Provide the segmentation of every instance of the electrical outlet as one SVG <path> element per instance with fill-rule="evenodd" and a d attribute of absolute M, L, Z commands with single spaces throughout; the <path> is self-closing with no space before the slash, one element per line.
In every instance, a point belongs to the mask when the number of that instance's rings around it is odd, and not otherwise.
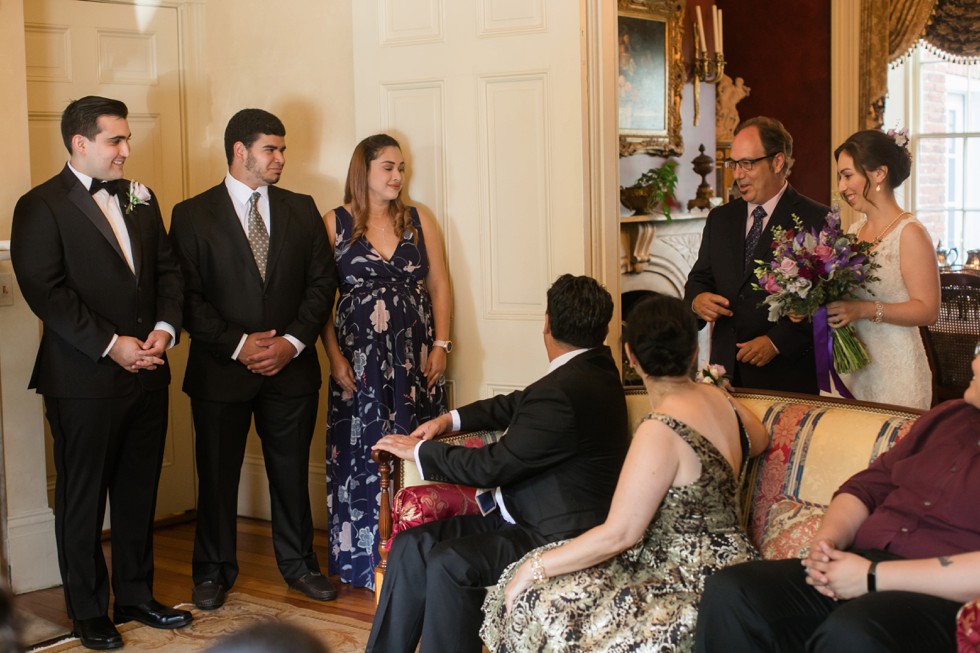
<path fill-rule="evenodd" d="M 9 273 L 0 273 L 0 306 L 13 306 L 13 274 L 8 272 Z"/>

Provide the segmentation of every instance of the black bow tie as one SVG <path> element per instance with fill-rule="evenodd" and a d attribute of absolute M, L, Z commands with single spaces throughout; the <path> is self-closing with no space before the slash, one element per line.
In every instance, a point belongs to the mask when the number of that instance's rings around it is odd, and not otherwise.
<path fill-rule="evenodd" d="M 114 181 L 108 181 L 93 179 L 88 191 L 93 195 L 101 190 L 106 190 L 111 195 L 117 195 L 117 183 Z"/>

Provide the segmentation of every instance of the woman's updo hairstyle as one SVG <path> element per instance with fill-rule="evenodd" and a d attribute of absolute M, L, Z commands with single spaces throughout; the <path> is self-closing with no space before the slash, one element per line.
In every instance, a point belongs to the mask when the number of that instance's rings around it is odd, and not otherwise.
<path fill-rule="evenodd" d="M 900 146 L 893 137 L 879 130 L 864 130 L 854 133 L 833 152 L 837 161 L 841 152 L 847 152 L 853 160 L 856 172 L 867 178 L 868 172 L 887 166 L 888 173 L 887 180 L 888 185 L 892 190 L 902 184 L 910 175 L 912 161 L 910 151 L 904 146 Z M 864 190 L 864 196 L 867 197 L 870 179 Z"/>
<path fill-rule="evenodd" d="M 629 313 L 625 328 L 625 340 L 636 358 L 643 373 L 655 377 L 664 377 L 689 375 L 697 344 L 697 329 L 694 315 L 688 310 L 680 299 L 659 294 L 654 294 L 637 303 Z"/>

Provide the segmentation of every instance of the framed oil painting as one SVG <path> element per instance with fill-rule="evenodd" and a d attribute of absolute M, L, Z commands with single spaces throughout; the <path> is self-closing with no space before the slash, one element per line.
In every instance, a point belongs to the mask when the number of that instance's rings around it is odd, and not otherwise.
<path fill-rule="evenodd" d="M 644 152 L 660 156 L 678 155 L 684 153 L 680 133 L 680 105 L 684 74 L 681 56 L 682 24 L 684 5 L 683 0 L 618 0 L 618 126 L 620 141 L 620 156 L 628 156 L 638 152 Z"/>

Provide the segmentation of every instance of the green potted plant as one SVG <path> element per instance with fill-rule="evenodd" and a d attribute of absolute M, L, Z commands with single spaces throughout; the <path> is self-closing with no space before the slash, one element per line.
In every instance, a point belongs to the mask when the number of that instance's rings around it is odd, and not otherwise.
<path fill-rule="evenodd" d="M 670 209 L 680 207 L 674 196 L 678 178 L 676 172 L 677 162 L 673 160 L 667 160 L 659 168 L 651 168 L 640 176 L 630 187 L 620 187 L 621 203 L 638 214 L 646 213 L 653 209 L 658 209 L 662 211 L 667 220 L 671 220 Z"/>

